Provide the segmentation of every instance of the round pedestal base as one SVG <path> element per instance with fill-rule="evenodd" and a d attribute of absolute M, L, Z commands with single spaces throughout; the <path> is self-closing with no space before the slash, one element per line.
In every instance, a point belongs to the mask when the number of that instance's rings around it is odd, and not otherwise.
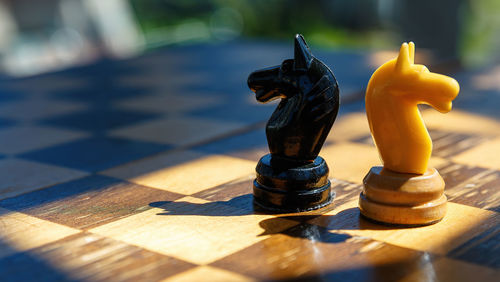
<path fill-rule="evenodd" d="M 262 157 L 259 162 L 256 169 L 257 175 L 253 185 L 254 203 L 262 209 L 274 212 L 302 212 L 317 209 L 325 206 L 331 203 L 334 197 L 328 177 L 329 170 L 327 165 L 323 158 L 317 157 L 313 162 L 305 164 L 272 160 L 271 155 L 269 154 Z"/>
<path fill-rule="evenodd" d="M 362 214 L 367 217 L 376 221 L 390 224 L 411 225 L 425 225 L 434 223 L 439 221 L 445 216 L 447 199 L 444 193 L 444 182 L 436 169 L 430 169 L 423 175 L 419 175 L 398 173 L 386 170 L 381 167 L 373 167 L 363 180 L 364 188 L 359 200 L 359 207 Z"/>
<path fill-rule="evenodd" d="M 392 224 L 413 225 L 425 225 L 432 224 L 441 220 L 444 216 L 446 212 L 446 205 L 447 201 L 446 196 L 442 195 L 440 199 L 416 206 L 401 206 L 386 204 L 382 204 L 371 201 L 362 194 L 360 194 L 359 205 L 362 215 L 379 222 Z"/>

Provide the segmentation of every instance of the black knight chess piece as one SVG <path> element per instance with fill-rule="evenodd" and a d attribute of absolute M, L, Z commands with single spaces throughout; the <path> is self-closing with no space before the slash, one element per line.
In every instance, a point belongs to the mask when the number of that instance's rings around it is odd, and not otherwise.
<path fill-rule="evenodd" d="M 296 35 L 295 42 L 294 59 L 287 59 L 279 66 L 268 68 L 251 73 L 248 79 L 248 85 L 255 94 L 258 101 L 264 103 L 280 98 L 280 102 L 266 125 L 266 134 L 270 153 L 261 158 L 256 168 L 257 176 L 254 182 L 254 203 L 258 206 L 267 210 L 285 212 L 294 212 L 311 210 L 323 207 L 331 202 L 334 196 L 328 179 L 329 169 L 324 159 L 318 156 L 322 146 L 337 116 L 340 101 L 338 84 L 332 72 L 327 66 L 312 55 L 302 35 Z"/>

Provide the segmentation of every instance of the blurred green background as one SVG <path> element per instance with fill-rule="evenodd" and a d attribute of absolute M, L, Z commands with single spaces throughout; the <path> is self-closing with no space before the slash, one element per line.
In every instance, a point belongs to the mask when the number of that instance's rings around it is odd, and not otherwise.
<path fill-rule="evenodd" d="M 2 70 L 8 74 L 21 75 L 38 73 L 94 61 L 104 56 L 119 57 L 130 57 L 157 48 L 172 45 L 225 42 L 234 40 L 289 41 L 295 33 L 303 33 L 310 44 L 318 48 L 331 49 L 345 48 L 364 50 L 396 50 L 402 41 L 414 40 L 419 48 L 428 49 L 435 60 L 471 68 L 499 61 L 500 33 L 500 1 L 496 0 L 423 0 L 419 1 L 403 0 L 313 0 L 309 1 L 289 0 L 242 0 L 238 1 L 220 0 L 194 1 L 154 0 L 0 0 L 0 52 Z"/>

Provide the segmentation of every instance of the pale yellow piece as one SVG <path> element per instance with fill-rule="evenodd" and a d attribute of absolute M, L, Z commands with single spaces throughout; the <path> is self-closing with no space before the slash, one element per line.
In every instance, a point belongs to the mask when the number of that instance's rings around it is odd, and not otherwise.
<path fill-rule="evenodd" d="M 396 172 L 422 174 L 427 170 L 432 148 L 432 142 L 417 106 L 419 104 L 428 104 L 443 113 L 450 112 L 452 105 L 451 101 L 458 95 L 459 89 L 458 82 L 452 78 L 440 74 L 432 73 L 423 65 L 414 64 L 414 43 L 402 43 L 398 57 L 385 63 L 374 72 L 368 84 L 365 98 L 367 115 L 371 132 L 383 162 L 384 167 Z"/>
<path fill-rule="evenodd" d="M 244 282 L 257 281 L 255 280 L 236 273 L 221 269 L 213 267 L 207 266 L 200 266 L 170 277 L 166 279 L 162 280 L 162 282 L 185 282 L 200 281 L 235 282 Z"/>
<path fill-rule="evenodd" d="M 10 211 L 2 208 L 0 208 L 0 241 L 8 248 L 4 247 L 0 248 L 0 258 L 7 256 L 16 252 L 26 251 L 63 238 L 70 235 L 75 234 L 80 232 L 80 230 L 75 229 L 58 224 L 33 217 L 22 213 Z"/>
<path fill-rule="evenodd" d="M 185 197 L 170 203 L 160 208 L 154 208 L 144 212 L 91 229 L 90 232 L 138 246 L 196 264 L 207 264 L 234 253 L 259 241 L 269 238 L 270 234 L 279 232 L 298 224 L 298 222 L 278 218 L 272 226 L 265 229 L 259 224 L 264 220 L 274 218 L 272 215 L 249 214 L 236 208 L 221 204 L 217 204 L 192 197 Z M 215 215 L 206 215 L 208 211 L 217 211 Z"/>
<path fill-rule="evenodd" d="M 326 214 L 325 216 L 332 215 L 332 218 L 327 217 L 322 219 L 321 216 L 308 222 L 327 227 L 332 233 L 343 233 L 355 236 L 366 237 L 385 242 L 402 247 L 444 255 L 463 244 L 472 238 L 487 230 L 496 224 L 500 218 L 495 212 L 469 206 L 450 202 L 447 203 L 447 215 L 439 222 L 435 224 L 421 227 L 402 228 L 386 227 L 375 224 L 359 219 L 356 209 L 357 205 L 357 200 L 353 200 Z M 341 215 L 348 212 L 349 210 L 349 214 Z"/>
<path fill-rule="evenodd" d="M 178 193 L 185 194 L 192 194 L 230 181 L 243 176 L 250 175 L 255 173 L 255 162 L 237 158 L 221 155 L 208 155 L 192 151 L 178 151 L 158 155 L 140 161 L 134 162 L 102 172 L 102 174 L 127 180 L 138 184 Z"/>

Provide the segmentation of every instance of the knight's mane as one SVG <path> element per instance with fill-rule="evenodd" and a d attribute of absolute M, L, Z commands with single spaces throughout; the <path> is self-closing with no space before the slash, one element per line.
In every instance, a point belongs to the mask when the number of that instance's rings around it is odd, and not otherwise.
<path fill-rule="evenodd" d="M 335 86 L 331 84 L 329 77 L 325 74 L 318 80 L 314 83 L 311 89 L 306 93 L 303 94 L 308 95 L 310 95 L 315 94 L 326 91 L 329 89 L 331 89 Z"/>
<path fill-rule="evenodd" d="M 315 64 L 316 68 L 315 67 L 316 71 L 312 73 L 315 76 L 311 78 L 314 80 L 312 88 L 307 92 L 303 94 L 313 93 L 313 91 L 323 91 L 321 90 L 326 88 L 325 87 L 321 87 L 322 85 L 321 84 L 330 86 L 331 87 L 333 86 L 331 82 L 331 80 L 333 80 L 333 84 L 337 84 L 337 82 L 332 72 L 329 67 L 314 57 L 310 68 L 312 68 Z M 325 81 L 325 80 L 325 75 L 327 79 L 327 81 Z"/>
<path fill-rule="evenodd" d="M 368 83 L 366 93 L 367 98 L 369 97 L 368 96 L 372 94 L 373 90 L 373 85 L 381 85 L 380 81 L 382 81 L 387 80 L 390 73 L 383 70 L 390 68 L 394 69 L 396 61 L 396 58 L 385 63 L 378 68 L 373 74 Z"/>

